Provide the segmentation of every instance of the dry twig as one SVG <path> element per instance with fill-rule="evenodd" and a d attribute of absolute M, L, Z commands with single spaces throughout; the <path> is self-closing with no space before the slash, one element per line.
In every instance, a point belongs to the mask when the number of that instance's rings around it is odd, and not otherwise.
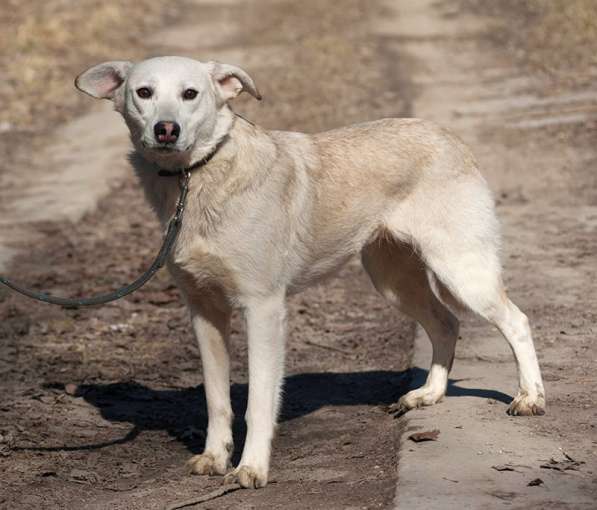
<path fill-rule="evenodd" d="M 318 347 L 324 349 L 341 353 L 348 356 L 353 356 L 354 352 L 346 350 L 336 347 L 318 343 L 313 341 L 307 340 L 305 340 L 305 344 L 312 346 Z"/>
<path fill-rule="evenodd" d="M 212 500 L 234 491 L 241 489 L 241 486 L 237 483 L 226 485 L 209 493 L 199 497 L 194 498 L 167 506 L 165 510 L 175 510 L 189 506 L 195 505 Z"/>

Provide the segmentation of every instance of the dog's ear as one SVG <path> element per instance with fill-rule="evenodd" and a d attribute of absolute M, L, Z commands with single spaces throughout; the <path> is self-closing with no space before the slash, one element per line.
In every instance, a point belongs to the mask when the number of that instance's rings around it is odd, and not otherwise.
<path fill-rule="evenodd" d="M 238 96 L 241 92 L 246 91 L 258 100 L 263 99 L 249 74 L 242 69 L 236 66 L 212 61 L 208 63 L 210 73 L 215 87 L 223 102 L 225 102 Z"/>
<path fill-rule="evenodd" d="M 93 97 L 100 99 L 113 99 L 116 92 L 125 80 L 133 65 L 130 61 L 112 61 L 99 64 L 88 69 L 79 75 L 75 81 L 75 86 L 83 92 Z"/>

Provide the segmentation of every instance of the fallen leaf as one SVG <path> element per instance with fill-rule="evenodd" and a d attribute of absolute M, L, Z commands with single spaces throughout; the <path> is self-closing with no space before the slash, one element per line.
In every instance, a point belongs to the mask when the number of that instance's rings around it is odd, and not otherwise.
<path fill-rule="evenodd" d="M 550 459 L 548 463 L 540 465 L 540 467 L 546 469 L 550 469 L 562 472 L 570 470 L 578 471 L 580 466 L 585 463 L 582 461 L 577 461 L 568 455 L 569 454 L 564 453 L 566 460 L 558 461 L 553 458 Z"/>
<path fill-rule="evenodd" d="M 435 430 L 414 433 L 408 436 L 408 440 L 409 439 L 417 443 L 427 441 L 437 441 L 440 431 L 439 429 L 433 429 Z"/>
<path fill-rule="evenodd" d="M 516 469 L 514 469 L 514 467 L 508 464 L 503 464 L 501 465 L 495 465 L 491 466 L 494 470 L 502 472 L 503 471 L 516 471 Z"/>

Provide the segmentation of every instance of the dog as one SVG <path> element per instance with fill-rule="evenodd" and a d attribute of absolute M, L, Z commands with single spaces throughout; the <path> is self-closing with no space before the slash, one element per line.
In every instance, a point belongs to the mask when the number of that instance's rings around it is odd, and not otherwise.
<path fill-rule="evenodd" d="M 157 171 L 191 168 L 199 161 L 203 166 L 192 171 L 185 220 L 167 266 L 188 305 L 193 329 L 200 348 L 209 421 L 204 452 L 189 461 L 194 474 L 220 474 L 248 489 L 267 485 L 272 442 L 280 403 L 284 369 L 286 326 L 285 297 L 321 280 L 357 254 L 377 290 L 423 326 L 433 345 L 432 362 L 425 385 L 404 395 L 397 404 L 401 411 L 434 404 L 444 397 L 458 337 L 457 311 L 467 307 L 497 327 L 511 346 L 519 370 L 519 391 L 507 411 L 513 415 L 542 415 L 545 408 L 544 388 L 527 317 L 506 297 L 498 252 L 500 237 L 492 195 L 469 149 L 457 137 L 433 123 L 417 119 L 383 119 L 315 134 L 264 130 L 234 113 L 228 103 L 242 92 L 262 98 L 251 76 L 237 66 L 178 57 L 156 57 L 135 64 L 124 61 L 105 62 L 89 69 L 76 78 L 76 88 L 94 97 L 111 100 L 128 125 L 134 150 L 130 159 L 147 197 L 164 226 L 173 213 L 178 195 L 177 179 L 163 179 Z M 231 471 L 232 417 L 229 389 L 229 320 L 233 309 L 242 309 L 248 330 L 249 394 L 246 414 L 247 436 L 239 465 Z"/>

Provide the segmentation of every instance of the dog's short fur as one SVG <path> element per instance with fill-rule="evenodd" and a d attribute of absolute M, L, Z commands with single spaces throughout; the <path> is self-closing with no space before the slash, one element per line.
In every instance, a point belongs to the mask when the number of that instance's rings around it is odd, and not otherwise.
<path fill-rule="evenodd" d="M 227 473 L 232 449 L 228 340 L 230 311 L 237 306 L 244 311 L 248 329 L 250 375 L 246 442 L 239 466 L 228 475 L 245 487 L 261 487 L 267 484 L 271 443 L 279 408 L 284 366 L 286 325 L 285 296 L 317 282 L 358 253 L 377 290 L 423 326 L 433 343 L 433 358 L 426 384 L 402 397 L 400 404 L 404 410 L 436 403 L 444 396 L 458 332 L 455 303 L 466 306 L 498 327 L 511 346 L 519 368 L 519 392 L 508 409 L 513 414 L 543 414 L 545 404 L 544 391 L 527 317 L 505 296 L 498 253 L 499 235 L 492 197 L 469 150 L 455 136 L 433 124 L 417 119 L 384 119 L 313 135 L 264 130 L 233 114 L 227 102 L 243 91 L 261 98 L 250 76 L 238 67 L 213 62 L 205 63 L 178 57 L 159 57 L 139 63 L 109 62 L 91 68 L 76 79 L 78 88 L 94 97 L 111 99 L 128 124 L 135 149 L 131 160 L 148 197 L 163 224 L 171 217 L 178 192 L 176 179 L 158 178 L 157 170 L 188 167 L 217 149 L 210 162 L 192 174 L 184 225 L 168 266 L 186 299 L 201 352 L 209 418 L 205 452 L 190 459 L 194 473 Z M 176 122 L 181 128 L 175 142 L 161 143 L 153 128 L 160 121 Z"/>

